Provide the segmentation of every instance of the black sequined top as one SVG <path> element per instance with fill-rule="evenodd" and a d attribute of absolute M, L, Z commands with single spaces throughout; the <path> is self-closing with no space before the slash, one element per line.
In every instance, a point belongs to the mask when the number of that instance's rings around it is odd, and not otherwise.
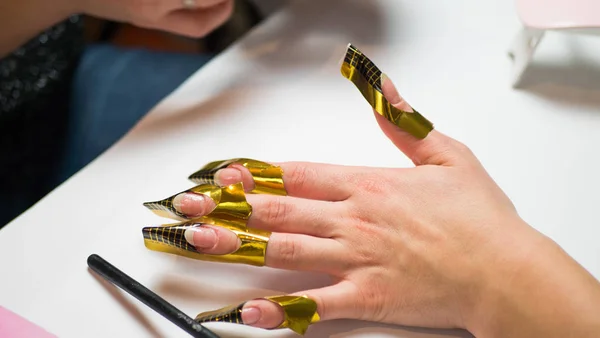
<path fill-rule="evenodd" d="M 0 229 L 4 224 L 9 214 L 15 216 L 44 195 L 53 187 L 55 174 L 57 170 L 69 114 L 69 97 L 71 80 L 83 48 L 83 28 L 81 16 L 75 16 L 49 29 L 0 60 Z"/>

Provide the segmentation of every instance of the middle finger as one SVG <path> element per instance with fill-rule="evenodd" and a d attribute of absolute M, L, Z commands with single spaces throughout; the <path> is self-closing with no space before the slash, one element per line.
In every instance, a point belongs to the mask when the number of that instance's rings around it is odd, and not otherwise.
<path fill-rule="evenodd" d="M 332 238 L 336 233 L 336 226 L 344 215 L 341 206 L 341 202 L 329 202 L 271 195 L 248 195 L 247 199 L 253 207 L 253 211 L 249 219 L 248 227 L 274 232 L 302 234 L 323 238 Z"/>

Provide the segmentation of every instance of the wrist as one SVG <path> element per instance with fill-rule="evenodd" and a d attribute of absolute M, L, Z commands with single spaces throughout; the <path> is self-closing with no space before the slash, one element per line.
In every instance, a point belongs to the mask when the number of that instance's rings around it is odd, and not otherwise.
<path fill-rule="evenodd" d="M 553 241 L 522 222 L 521 232 L 511 232 L 515 229 L 506 229 L 511 235 L 511 250 L 505 250 L 502 263 L 491 264 L 485 278 L 485 285 L 481 289 L 480 299 L 471 321 L 467 325 L 467 329 L 476 336 L 485 338 L 508 337 L 544 337 L 548 338 L 569 336 L 586 337 L 600 337 L 600 301 L 600 283 L 576 262 Z"/>
<path fill-rule="evenodd" d="M 529 281 L 536 278 L 531 275 L 531 265 L 535 256 L 544 251 L 550 240 L 518 218 L 503 225 L 501 232 L 507 235 L 497 236 L 486 247 L 486 254 L 484 260 L 485 266 L 481 269 L 471 305 L 471 315 L 465 318 L 466 329 L 476 336 L 485 338 L 500 337 L 497 333 L 502 322 L 503 311 L 512 311 L 511 307 L 514 303 L 519 301 L 519 295 L 530 287 Z"/>

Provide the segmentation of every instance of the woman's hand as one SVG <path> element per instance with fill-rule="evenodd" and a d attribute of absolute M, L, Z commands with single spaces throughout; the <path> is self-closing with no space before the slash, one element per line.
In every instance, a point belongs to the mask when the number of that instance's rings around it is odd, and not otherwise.
<path fill-rule="evenodd" d="M 316 300 L 321 319 L 351 318 L 406 325 L 445 328 L 464 328 L 481 337 L 562 336 L 575 331 L 584 337 L 580 311 L 597 312 L 600 294 L 597 282 L 548 239 L 524 223 L 507 197 L 488 175 L 474 155 L 462 144 L 436 131 L 423 140 L 415 139 L 375 113 L 382 129 L 395 145 L 415 163 L 416 168 L 396 169 L 352 167 L 307 163 L 279 163 L 284 173 L 284 182 L 289 196 L 246 195 L 253 208 L 248 227 L 273 231 L 266 253 L 266 265 L 277 268 L 328 273 L 335 278 L 335 283 L 329 287 L 297 293 Z M 208 226 L 189 230 L 185 237 L 200 251 L 208 253 L 232 253 L 239 244 L 236 236 L 226 230 Z M 281 313 L 273 303 L 257 300 L 246 303 L 242 315 L 245 323 L 265 328 L 274 328 L 282 321 Z M 207 214 L 214 206 L 209 199 L 189 193 L 177 196 L 175 205 L 181 212 L 195 216 Z M 235 165 L 217 172 L 216 179 L 221 186 L 243 181 L 247 191 L 253 190 L 253 180 L 246 168 Z M 390 80 L 386 79 L 383 84 L 384 95 L 396 108 L 411 111 L 410 107 L 398 94 Z M 562 292 L 559 285 L 565 282 L 578 292 Z M 587 328 L 598 328 L 599 322 L 590 320 Z M 557 329 L 553 323 L 562 323 Z"/>
<path fill-rule="evenodd" d="M 192 37 L 200 37 L 204 36 L 220 26 L 231 16 L 234 4 L 233 0 L 112 0 L 60 0 L 70 2 L 76 12 L 82 12 L 94 16 L 122 22 L 127 22 L 142 27 L 161 30 Z"/>

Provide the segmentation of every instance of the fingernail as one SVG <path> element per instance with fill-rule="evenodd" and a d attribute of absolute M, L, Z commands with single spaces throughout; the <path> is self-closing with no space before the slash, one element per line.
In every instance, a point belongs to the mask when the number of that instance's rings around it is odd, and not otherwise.
<path fill-rule="evenodd" d="M 260 320 L 261 316 L 261 311 L 259 308 L 255 307 L 249 307 L 242 309 L 242 319 L 245 325 L 251 325 L 255 324 Z"/>
<path fill-rule="evenodd" d="M 413 113 L 414 111 L 410 105 L 402 98 L 398 91 L 396 87 L 388 76 L 384 73 L 382 73 L 381 77 L 381 86 L 384 96 L 389 103 L 393 106 L 407 113 Z M 384 85 L 385 82 L 390 82 L 386 85 Z"/>
<path fill-rule="evenodd" d="M 380 79 L 381 79 L 381 83 L 380 84 L 385 98 L 388 100 L 390 104 L 394 106 L 398 104 L 402 101 L 401 97 L 398 92 L 395 86 L 389 77 L 384 73 L 382 73 Z M 387 80 L 389 83 L 387 88 L 392 91 L 387 93 L 384 89 L 383 91 L 384 85 L 384 84 Z"/>
<path fill-rule="evenodd" d="M 217 245 L 218 239 L 216 232 L 212 229 L 207 227 L 195 227 L 186 229 L 184 236 L 188 243 L 196 247 L 204 249 L 209 249 L 214 247 Z"/>
<path fill-rule="evenodd" d="M 200 194 L 190 193 L 183 193 L 178 195 L 174 198 L 172 202 L 175 209 L 180 212 L 187 215 L 192 216 L 203 215 L 204 210 L 205 196 Z"/>
<path fill-rule="evenodd" d="M 232 168 L 225 168 L 216 172 L 214 176 L 215 183 L 220 186 L 224 186 L 232 184 L 232 183 L 241 181 L 241 172 L 239 172 L 239 170 Z"/>
<path fill-rule="evenodd" d="M 380 77 L 380 85 L 383 86 L 384 82 L 387 80 L 389 80 L 389 77 L 384 73 L 382 73 Z"/>

